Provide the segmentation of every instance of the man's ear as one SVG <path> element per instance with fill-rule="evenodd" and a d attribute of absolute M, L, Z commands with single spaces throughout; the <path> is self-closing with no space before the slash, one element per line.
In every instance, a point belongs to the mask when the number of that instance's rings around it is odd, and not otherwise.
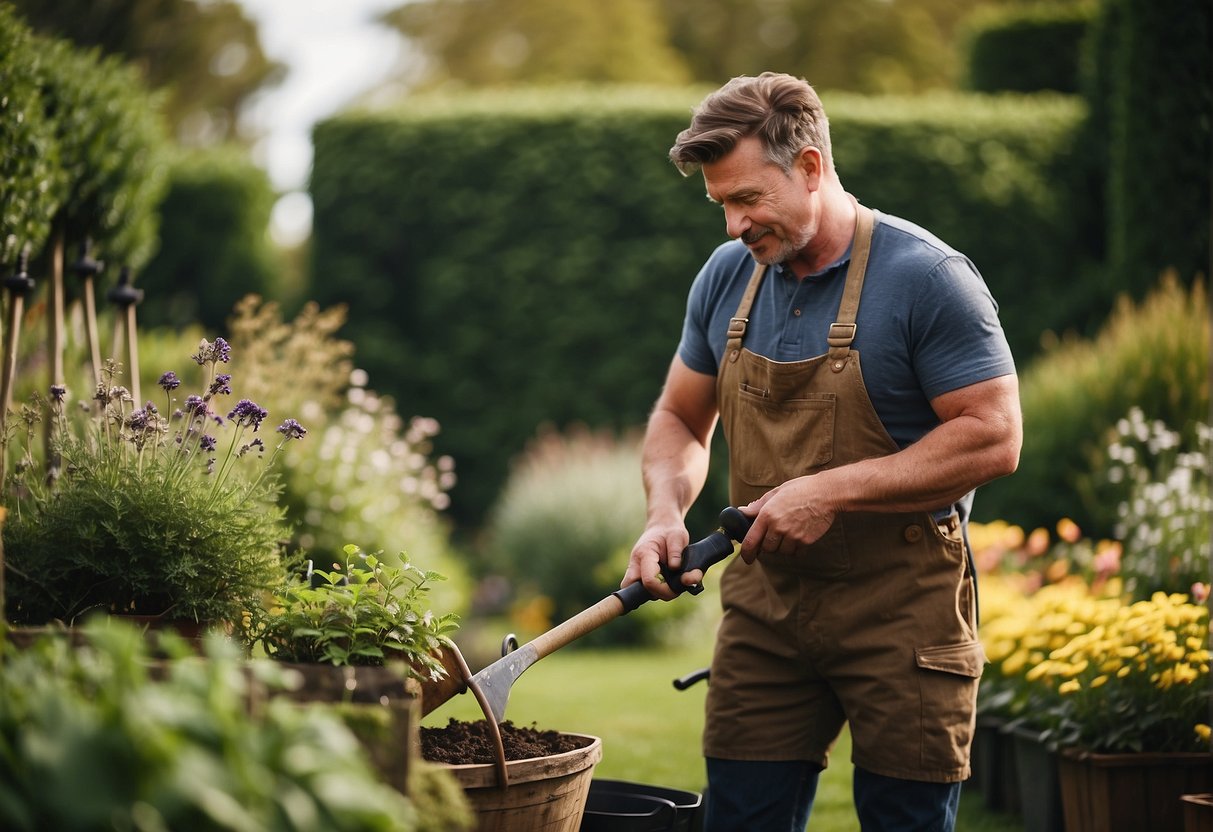
<path fill-rule="evenodd" d="M 807 189 L 814 192 L 820 188 L 822 180 L 824 167 L 821 153 L 816 147 L 808 146 L 801 150 L 796 162 L 797 169 L 805 176 Z"/>

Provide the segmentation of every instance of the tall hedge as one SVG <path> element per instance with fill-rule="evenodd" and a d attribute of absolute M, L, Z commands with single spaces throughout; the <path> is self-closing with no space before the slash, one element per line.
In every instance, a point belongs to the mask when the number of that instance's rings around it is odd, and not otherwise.
<path fill-rule="evenodd" d="M 443 426 L 435 445 L 455 457 L 460 481 L 452 493 L 454 518 L 475 527 L 503 483 L 511 455 L 520 452 L 541 423 L 626 427 L 644 422 L 676 346 L 688 285 L 706 256 L 725 236 L 720 212 L 706 203 L 701 179 L 683 180 L 666 159 L 667 150 L 704 91 L 483 94 L 448 102 L 416 100 L 396 114 L 346 114 L 317 125 L 311 190 L 315 212 L 310 298 L 350 304 L 350 334 L 375 387 L 392 394 L 407 411 L 434 416 Z M 950 97 L 921 100 L 827 98 L 838 165 L 844 184 L 865 203 L 921 223 L 972 256 L 999 298 L 1011 338 L 1025 356 L 1036 349 L 1042 329 L 1067 327 L 1084 303 L 1069 219 L 1083 207 L 1065 190 L 1067 161 L 1082 109 L 1074 100 Z"/>
<path fill-rule="evenodd" d="M 1026 92 L 1046 91 L 1077 93 L 1081 88 L 1081 60 L 1084 40 L 1098 11 L 1098 3 L 1059 4 L 1053 3 L 983 7 L 966 20 L 961 36 L 962 48 L 966 55 L 965 88 L 977 92 Z"/>
<path fill-rule="evenodd" d="M 7 5 L 0 5 L 0 267 L 10 266 L 22 248 L 39 249 L 50 234 L 50 220 L 61 194 L 61 171 L 57 165 L 58 146 L 45 118 L 39 84 L 39 53 L 33 46 L 31 32 Z"/>
<path fill-rule="evenodd" d="M 1210 269 L 1210 230 L 1212 210 L 1210 161 L 1213 157 L 1213 4 L 1201 0 L 1105 0 L 1105 13 L 1113 17 L 1112 46 L 1108 52 L 1109 66 L 1109 259 L 1116 276 L 1137 297 L 1143 296 L 1166 268 L 1174 268 L 1182 280 L 1189 281 Z"/>
<path fill-rule="evenodd" d="M 32 48 L 41 53 L 39 81 L 49 125 L 54 132 L 60 151 L 58 161 L 64 174 L 64 193 L 54 220 L 70 245 L 91 238 L 103 258 L 139 269 L 156 249 L 159 204 L 163 196 L 166 179 L 165 154 L 168 143 L 167 129 L 158 111 L 158 99 L 151 93 L 135 69 L 112 57 L 103 57 L 97 50 L 81 51 L 67 41 L 38 38 Z"/>
<path fill-rule="evenodd" d="M 276 195 L 265 171 L 254 164 L 242 148 L 224 147 L 205 150 L 183 150 L 177 153 L 169 167 L 167 192 L 160 207 L 160 245 L 155 256 L 138 277 L 138 285 L 146 291 L 139 313 L 142 325 L 181 327 L 198 322 L 209 332 L 223 332 L 236 302 L 249 293 L 279 298 L 277 283 L 278 259 L 269 237 L 270 217 Z"/>

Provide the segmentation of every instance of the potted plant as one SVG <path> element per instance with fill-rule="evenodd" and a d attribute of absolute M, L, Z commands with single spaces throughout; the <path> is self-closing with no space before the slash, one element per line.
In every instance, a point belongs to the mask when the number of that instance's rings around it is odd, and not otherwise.
<path fill-rule="evenodd" d="M 1119 597 L 1117 581 L 1112 581 L 1101 595 L 1084 592 L 1078 582 L 1047 586 L 1026 599 L 1022 614 L 992 623 L 982 634 L 1001 675 L 1014 676 L 1021 721 L 1033 728 L 1044 743 L 1057 750 L 1056 765 L 1065 828 L 1079 832 L 1142 829 L 1181 830 L 1181 795 L 1213 789 L 1213 758 L 1209 752 L 1208 700 L 1209 692 L 1208 607 L 1182 594 L 1156 593 L 1150 600 L 1129 602 Z"/>
<path fill-rule="evenodd" d="M 24 445 L 12 473 L 3 485 L 9 515 L 2 531 L 7 564 L 7 617 L 18 624 L 69 623 L 92 611 L 206 625 L 237 622 L 265 588 L 282 579 L 281 542 L 286 536 L 272 465 L 285 444 L 303 437 L 307 431 L 292 418 L 281 422 L 274 437 L 261 429 L 269 413 L 247 398 L 222 407 L 221 400 L 232 396 L 232 375 L 218 370 L 232 359 L 229 345 L 221 337 L 212 342 L 203 339 L 193 358 L 205 377 L 197 394 L 181 397 L 178 374 L 166 371 L 158 382 L 165 396 L 165 411 L 153 402 L 135 403 L 127 389 L 117 384 L 118 367 L 107 363 L 92 400 L 69 414 L 67 389 L 53 386 L 48 402 L 36 396 L 13 425 L 18 435 L 24 428 Z M 41 466 L 36 457 L 35 427 L 45 407 L 54 425 L 52 448 Z M 11 434 L 2 439 L 8 452 Z"/>
<path fill-rule="evenodd" d="M 334 563 L 332 570 L 315 569 L 309 560 L 305 573 L 293 575 L 267 593 L 244 614 L 243 633 L 248 647 L 291 669 L 299 680 L 290 695 L 297 700 L 343 702 L 349 723 L 359 732 L 381 769 L 397 785 L 405 785 L 417 744 L 420 682 L 439 681 L 448 674 L 442 659 L 444 648 L 454 649 L 448 634 L 459 626 L 456 614 L 435 614 L 427 605 L 430 585 L 444 576 L 417 568 L 406 553 L 400 553 L 393 564 L 350 543 L 344 547 L 345 563 Z"/>

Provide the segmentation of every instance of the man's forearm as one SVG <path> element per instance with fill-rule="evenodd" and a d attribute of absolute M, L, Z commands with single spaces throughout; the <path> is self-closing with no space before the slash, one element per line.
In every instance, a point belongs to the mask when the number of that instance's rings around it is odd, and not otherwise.
<path fill-rule="evenodd" d="M 706 482 L 710 449 L 690 431 L 682 420 L 669 411 L 656 410 L 650 418 L 645 435 L 642 460 L 643 479 L 647 497 L 648 510 L 647 525 L 681 522 Z"/>

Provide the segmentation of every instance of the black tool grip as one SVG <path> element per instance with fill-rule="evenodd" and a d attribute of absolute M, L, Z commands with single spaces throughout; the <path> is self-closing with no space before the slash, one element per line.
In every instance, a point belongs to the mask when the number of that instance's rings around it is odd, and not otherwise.
<path fill-rule="evenodd" d="M 685 591 L 695 596 L 703 591 L 702 583 L 687 587 L 682 584 L 681 577 L 683 573 L 695 570 L 706 572 L 708 568 L 732 554 L 734 550 L 734 541 L 741 542 L 753 521 L 734 507 L 728 507 L 720 514 L 721 528 L 701 540 L 686 547 L 682 553 L 682 566 L 676 570 L 662 563 L 661 572 L 667 585 L 678 595 Z M 624 615 L 654 598 L 639 580 L 613 593 L 624 604 Z"/>

